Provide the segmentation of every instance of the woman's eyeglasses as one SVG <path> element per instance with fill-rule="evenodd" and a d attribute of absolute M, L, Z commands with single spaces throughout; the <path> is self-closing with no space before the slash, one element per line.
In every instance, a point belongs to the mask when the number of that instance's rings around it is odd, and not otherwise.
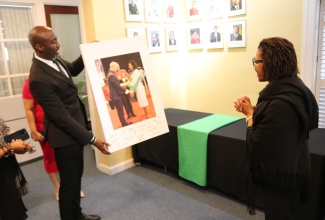
<path fill-rule="evenodd" d="M 256 60 L 253 56 L 252 61 L 253 66 L 254 66 L 258 63 L 263 63 L 263 60 Z"/>

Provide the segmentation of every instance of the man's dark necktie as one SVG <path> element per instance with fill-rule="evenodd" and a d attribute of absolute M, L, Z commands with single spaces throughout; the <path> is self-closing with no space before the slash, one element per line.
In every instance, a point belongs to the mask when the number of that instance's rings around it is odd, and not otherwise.
<path fill-rule="evenodd" d="M 59 63 L 55 57 L 53 60 L 53 64 L 54 62 L 57 66 L 59 70 L 59 73 L 60 71 L 63 75 L 64 73 L 59 64 Z"/>

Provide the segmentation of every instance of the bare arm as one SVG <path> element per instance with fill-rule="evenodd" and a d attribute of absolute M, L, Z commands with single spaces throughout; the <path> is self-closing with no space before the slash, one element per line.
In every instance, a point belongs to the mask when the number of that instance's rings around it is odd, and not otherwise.
<path fill-rule="evenodd" d="M 32 138 L 36 141 L 42 141 L 44 138 L 42 134 L 37 131 L 35 120 L 34 110 L 34 106 L 35 102 L 34 99 L 23 99 L 24 106 L 27 119 L 32 135 L 31 133 Z"/>

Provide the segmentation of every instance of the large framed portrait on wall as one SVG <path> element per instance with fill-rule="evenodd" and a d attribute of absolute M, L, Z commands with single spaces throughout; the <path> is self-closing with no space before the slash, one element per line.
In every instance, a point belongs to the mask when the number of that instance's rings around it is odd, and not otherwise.
<path fill-rule="evenodd" d="M 241 47 L 246 47 L 246 25 L 245 20 L 237 20 L 235 21 L 229 21 L 227 25 L 228 33 L 228 48 Z"/>
<path fill-rule="evenodd" d="M 125 16 L 125 20 L 128 21 L 143 21 L 143 5 L 142 0 L 124 0 Z"/>
<path fill-rule="evenodd" d="M 150 58 L 145 37 L 140 37 L 125 38 L 93 43 L 81 44 L 80 47 L 85 66 L 86 72 L 94 98 L 104 136 L 106 141 L 111 144 L 108 151 L 113 152 L 168 132 L 168 127 L 160 94 L 154 78 L 154 70 L 151 65 Z"/>

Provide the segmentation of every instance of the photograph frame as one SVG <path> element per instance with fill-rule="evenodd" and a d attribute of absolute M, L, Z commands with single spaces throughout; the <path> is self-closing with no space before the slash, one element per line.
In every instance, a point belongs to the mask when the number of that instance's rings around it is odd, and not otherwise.
<path fill-rule="evenodd" d="M 156 53 L 163 52 L 164 44 L 164 35 L 163 28 L 159 25 L 157 25 L 153 27 L 147 27 L 147 39 L 149 51 L 151 53 Z M 154 45 L 153 41 L 157 38 L 159 42 L 159 45 L 155 46 Z M 156 36 L 156 38 L 154 38 L 154 33 Z"/>
<path fill-rule="evenodd" d="M 174 4 L 174 0 L 163 0 L 162 10 L 163 20 L 164 23 L 176 23 L 178 12 L 177 6 Z"/>
<path fill-rule="evenodd" d="M 165 35 L 166 43 L 166 51 L 178 51 L 179 49 L 180 40 L 179 33 L 179 27 L 175 25 L 169 25 L 165 27 L 165 31 L 166 37 Z M 174 45 L 171 39 L 173 36 L 175 40 Z"/>
<path fill-rule="evenodd" d="M 205 24 L 205 32 L 206 48 L 211 49 L 219 49 L 224 48 L 225 34 L 226 31 L 224 30 L 226 29 L 225 22 L 221 21 L 211 21 L 206 23 Z M 214 33 L 216 29 L 217 34 L 214 34 Z"/>
<path fill-rule="evenodd" d="M 246 14 L 246 0 L 229 0 L 228 11 L 228 16 L 233 16 L 242 15 Z M 233 1 L 238 1 L 238 5 L 239 9 L 234 9 L 233 5 Z"/>
<path fill-rule="evenodd" d="M 195 23 L 191 23 L 193 24 L 188 25 L 187 31 L 187 35 L 188 41 L 187 39 L 188 45 L 188 49 L 203 49 L 204 47 L 204 41 L 202 37 L 205 33 L 204 32 L 204 28 L 203 28 L 201 23 L 199 22 Z M 196 41 L 200 40 L 199 41 L 199 42 Z"/>
<path fill-rule="evenodd" d="M 146 22 L 151 23 L 160 23 L 162 19 L 161 0 L 144 0 L 145 10 L 145 14 Z M 155 15 L 156 13 L 156 17 Z"/>
<path fill-rule="evenodd" d="M 81 44 L 80 48 L 85 67 L 87 79 L 90 83 L 90 87 L 92 92 L 98 113 L 101 127 L 104 137 L 103 139 L 110 143 L 109 150 L 112 153 L 157 136 L 168 132 L 168 126 L 160 93 L 154 77 L 154 71 L 151 65 L 150 57 L 145 37 L 133 37 L 131 38 L 126 38 Z M 141 113 L 127 120 L 134 120 L 139 117 L 137 122 L 124 126 L 114 127 L 114 121 L 119 118 L 116 109 L 110 109 L 109 105 L 106 101 L 102 86 L 98 85 L 103 81 L 98 77 L 96 61 L 99 60 L 108 60 L 114 57 L 134 56 L 135 53 L 141 59 L 142 67 L 145 71 L 145 77 L 150 89 L 150 95 L 154 109 L 155 116 L 148 119 L 138 115 L 144 115 L 142 108 L 137 108 L 142 111 Z M 109 62 L 105 63 L 101 62 L 102 66 L 106 65 L 106 69 L 109 68 Z M 115 120 L 112 119 L 112 114 L 115 118 Z M 118 60 L 113 61 L 120 62 Z M 104 72 L 106 72 L 104 67 Z"/>
<path fill-rule="evenodd" d="M 126 21 L 143 21 L 144 15 L 143 17 L 144 12 L 143 8 L 143 4 L 142 0 L 124 0 L 125 18 Z M 132 4 L 132 2 L 137 6 L 133 7 L 129 4 Z M 136 11 L 137 9 L 137 13 Z"/>
<path fill-rule="evenodd" d="M 203 8 L 204 14 L 203 18 L 206 19 L 215 19 L 224 17 L 225 13 L 225 4 L 224 0 L 206 0 L 205 2 L 204 0 Z"/>
<path fill-rule="evenodd" d="M 246 20 L 242 19 L 243 20 L 233 20 L 228 22 L 227 24 L 227 28 L 228 32 L 227 31 L 228 44 L 228 48 L 233 48 L 246 47 Z M 239 40 L 234 37 L 235 29 L 235 27 L 238 31 Z M 239 28 L 236 28 L 237 27 Z"/>
<path fill-rule="evenodd" d="M 127 29 L 126 27 L 127 33 L 127 37 L 130 37 L 128 38 L 133 37 L 142 36 L 146 36 L 145 32 L 145 28 L 141 27 L 128 27 Z M 136 34 L 138 35 L 135 35 Z"/>
<path fill-rule="evenodd" d="M 187 21 L 190 22 L 194 21 L 198 21 L 202 20 L 203 8 L 203 2 L 200 0 L 186 0 L 186 9 Z"/>

